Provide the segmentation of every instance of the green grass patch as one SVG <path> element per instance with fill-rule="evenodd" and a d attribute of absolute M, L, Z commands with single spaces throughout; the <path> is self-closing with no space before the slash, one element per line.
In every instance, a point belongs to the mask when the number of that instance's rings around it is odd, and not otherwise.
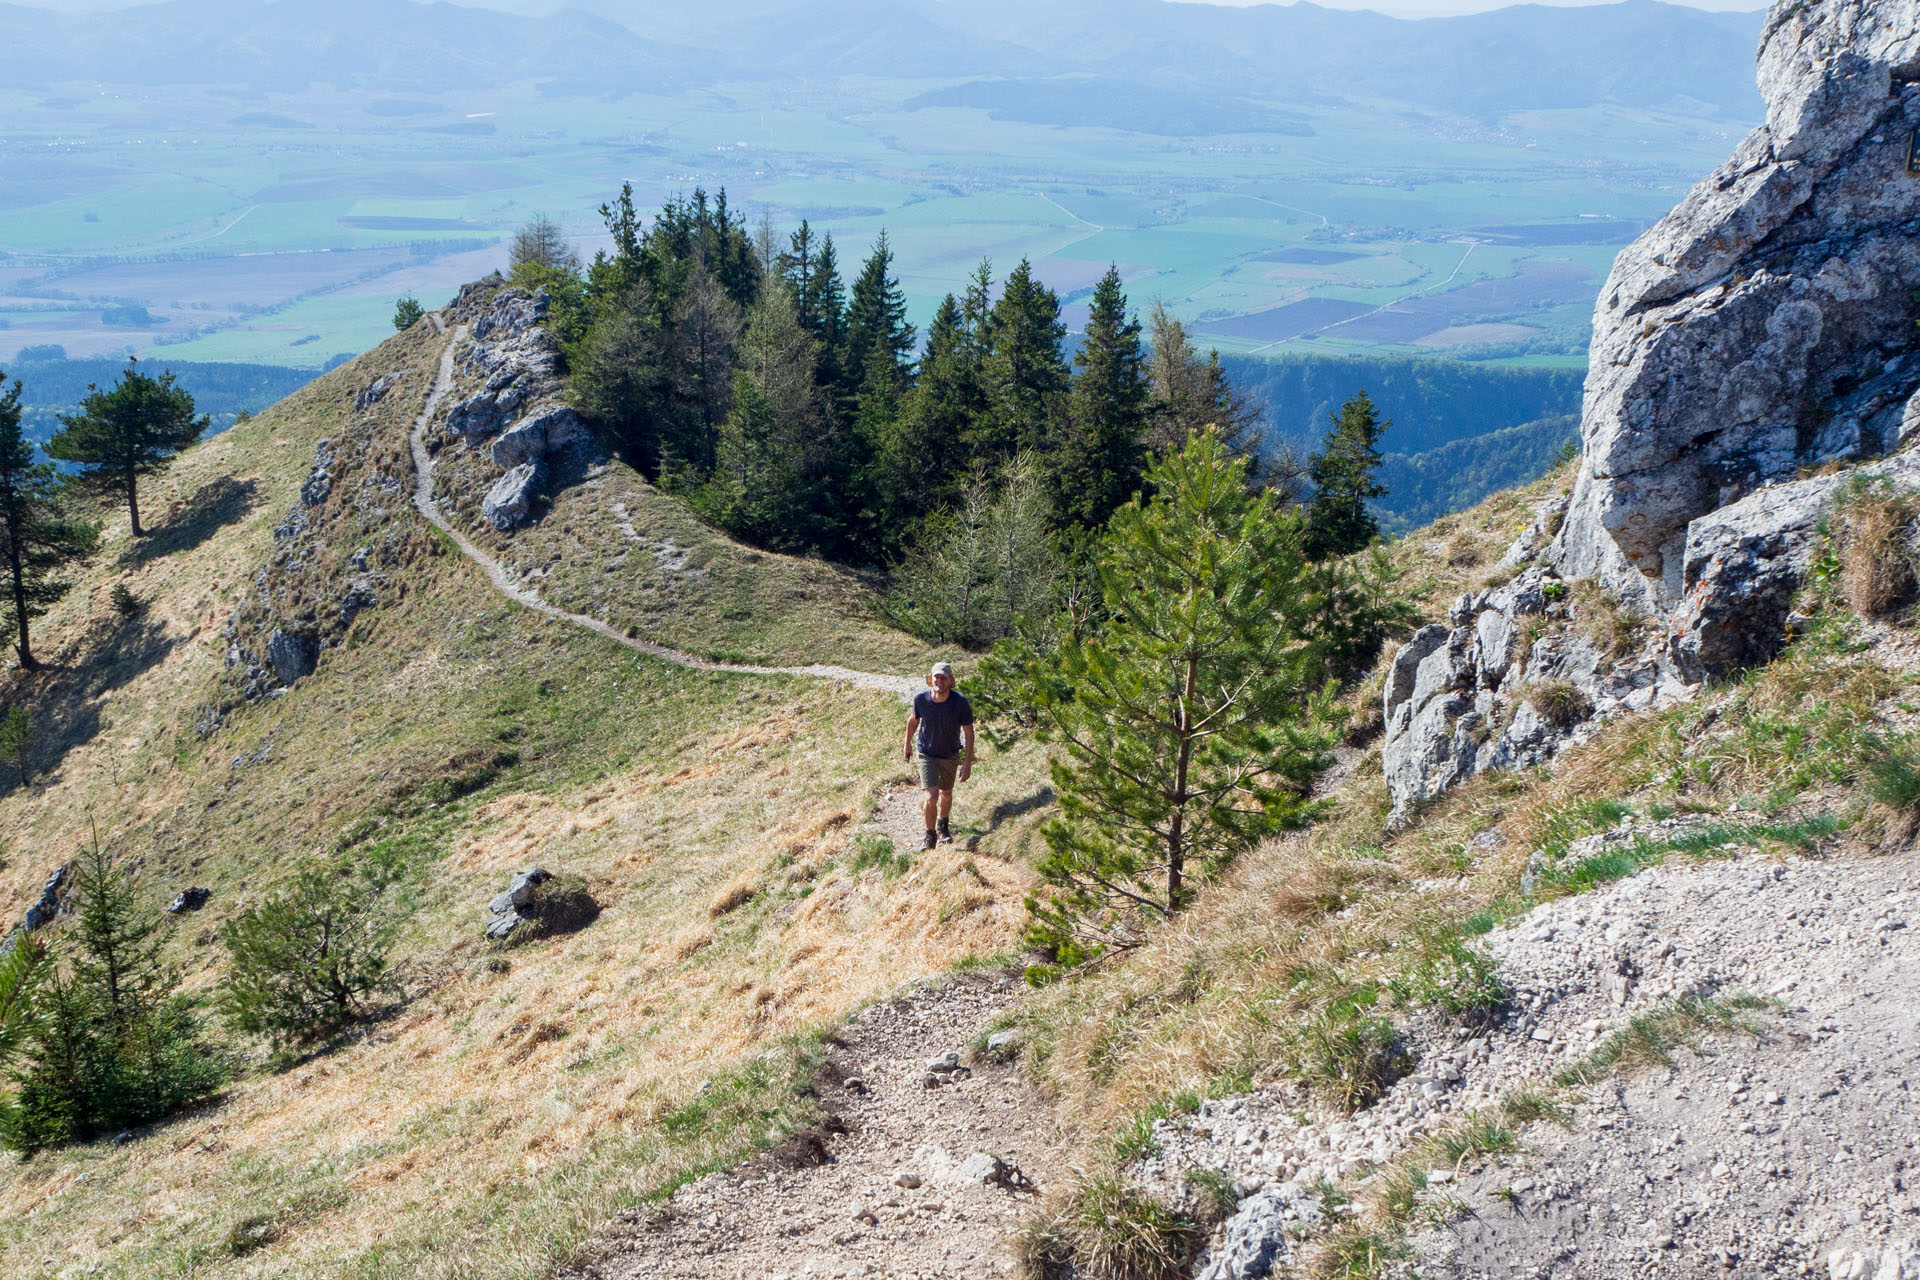
<path fill-rule="evenodd" d="M 1550 868 L 1542 877 L 1537 893 L 1542 897 L 1557 897 L 1580 893 L 1630 875 L 1677 852 L 1697 859 L 1724 855 L 1732 848 L 1775 843 L 1807 851 L 1841 828 L 1839 819 L 1823 815 L 1782 823 L 1715 823 L 1654 836 L 1644 836 L 1571 863 Z"/>
<path fill-rule="evenodd" d="M 1743 1033 L 1758 1038 L 1763 1034 L 1759 1022 L 1749 1015 L 1757 1011 L 1778 1009 L 1778 1003 L 1755 995 L 1706 996 L 1687 994 L 1633 1018 L 1627 1026 L 1613 1033 L 1585 1059 L 1561 1068 L 1554 1077 L 1556 1085 L 1569 1086 L 1589 1085 L 1634 1068 L 1671 1064 L 1673 1049 L 1696 1044 L 1710 1034 Z"/>

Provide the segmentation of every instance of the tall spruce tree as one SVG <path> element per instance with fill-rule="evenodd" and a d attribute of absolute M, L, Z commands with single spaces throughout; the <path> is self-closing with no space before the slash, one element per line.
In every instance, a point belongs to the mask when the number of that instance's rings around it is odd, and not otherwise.
<path fill-rule="evenodd" d="M 776 275 L 762 285 L 760 301 L 749 312 L 739 352 L 731 412 L 720 428 L 715 471 L 696 501 L 701 510 L 717 523 L 747 540 L 776 549 L 802 549 L 821 541 L 823 513 L 831 507 L 822 491 L 824 477 L 831 473 L 834 431 L 815 377 L 818 344 L 799 323 L 790 286 Z"/>
<path fill-rule="evenodd" d="M 23 669 L 37 669 L 30 641 L 30 623 L 67 591 L 72 584 L 60 576 L 61 569 L 91 553 L 97 543 L 97 528 L 67 512 L 59 500 L 58 478 L 51 464 L 36 464 L 33 445 L 22 434 L 21 384 L 17 380 L 0 395 L 0 559 L 6 575 L 4 609 L 12 630 L 16 653 Z"/>
<path fill-rule="evenodd" d="M 907 306 L 897 278 L 892 275 L 893 257 L 886 232 L 882 230 L 852 287 L 846 313 L 842 374 L 847 392 L 857 396 L 868 383 L 870 364 L 883 365 L 877 372 L 882 382 L 900 391 L 908 383 L 917 331 L 906 319 Z"/>
<path fill-rule="evenodd" d="M 971 480 L 970 449 L 974 422 L 984 406 L 979 347 L 959 302 L 951 293 L 945 297 L 931 322 L 916 381 L 882 440 L 877 466 L 888 552 L 894 550 L 906 531 L 933 511 L 956 505 Z"/>
<path fill-rule="evenodd" d="M 677 310 L 665 371 L 671 374 L 673 411 L 661 433 L 661 473 L 703 479 L 713 468 L 719 429 L 730 408 L 735 354 L 743 329 L 741 309 L 715 278 L 701 265 L 693 273 Z"/>
<path fill-rule="evenodd" d="M 145 536 L 139 517 L 138 480 L 167 468 L 175 454 L 199 439 L 210 419 L 196 415 L 193 398 L 167 370 L 157 378 L 141 372 L 131 357 L 119 383 L 106 392 L 91 386 L 76 415 L 62 415 L 63 427 L 48 441 L 47 452 L 56 460 L 78 464 L 80 482 L 98 490 L 117 494 L 126 500 L 133 537 Z"/>
<path fill-rule="evenodd" d="M 1023 258 L 1009 276 L 984 328 L 988 345 L 982 368 L 988 397 L 983 431 L 977 433 L 981 453 L 996 466 L 1023 451 L 1047 454 L 1064 414 L 1069 383 L 1068 370 L 1060 349 L 1065 333 L 1058 296 L 1033 276 L 1030 262 Z"/>
<path fill-rule="evenodd" d="M 1320 450 L 1309 461 L 1308 472 L 1315 491 L 1308 509 L 1305 548 L 1310 559 L 1321 560 L 1361 550 L 1377 536 L 1380 528 L 1366 505 L 1370 500 L 1385 496 L 1388 490 L 1373 478 L 1383 458 L 1375 446 L 1391 422 L 1380 418 L 1365 389 L 1356 392 L 1330 420 L 1331 424 Z"/>
<path fill-rule="evenodd" d="M 1150 396 L 1138 320 L 1128 315 L 1118 268 L 1112 265 L 1096 286 L 1082 345 L 1076 356 L 1064 432 L 1048 456 L 1049 485 L 1056 518 L 1061 524 L 1097 528 L 1137 490 L 1144 459 L 1144 440 Z"/>
<path fill-rule="evenodd" d="M 1242 398 L 1232 386 L 1215 350 L 1202 360 L 1183 325 L 1156 300 L 1149 318 L 1150 351 L 1147 366 L 1152 389 L 1148 446 L 1155 454 L 1180 449 L 1192 433 L 1211 426 L 1231 452 L 1254 460 L 1260 454 L 1262 416 L 1258 408 Z M 1252 470 L 1257 478 L 1261 472 L 1257 462 Z"/>

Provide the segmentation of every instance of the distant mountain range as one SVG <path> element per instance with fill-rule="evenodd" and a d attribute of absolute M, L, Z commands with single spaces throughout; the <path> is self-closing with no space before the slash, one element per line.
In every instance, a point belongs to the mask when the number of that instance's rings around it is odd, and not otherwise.
<path fill-rule="evenodd" d="M 45 90 L 72 83 L 150 86 L 217 84 L 290 90 L 312 87 L 430 91 L 475 82 L 540 82 L 553 94 L 673 91 L 740 80 L 863 77 L 964 82 L 922 103 L 965 103 L 1043 123 L 1080 123 L 1131 91 L 1167 94 L 1169 122 L 1213 133 L 1219 112 L 1256 102 L 1249 130 L 1285 124 L 1270 113 L 1311 102 L 1381 100 L 1465 115 L 1608 104 L 1645 109 L 1684 103 L 1745 120 L 1758 114 L 1752 63 L 1760 13 L 1714 13 L 1646 0 L 1592 7 L 1520 6 L 1466 17 L 1414 20 L 1300 4 L 1233 7 L 1145 0 L 911 0 L 906 4 L 720 0 L 694 5 L 637 5 L 598 0 L 545 17 L 395 0 L 173 0 L 104 14 L 70 16 L 27 6 L 0 5 L 0 80 L 12 87 Z M 1152 108 L 1150 101 L 1131 103 L 1130 116 Z"/>

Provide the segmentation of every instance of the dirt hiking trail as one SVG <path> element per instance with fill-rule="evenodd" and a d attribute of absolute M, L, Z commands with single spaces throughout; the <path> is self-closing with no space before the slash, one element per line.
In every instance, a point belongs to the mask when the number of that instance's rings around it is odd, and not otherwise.
<path fill-rule="evenodd" d="M 685 668 L 770 676 L 800 676 L 835 680 L 894 695 L 909 702 L 921 683 L 902 676 L 865 672 L 828 664 L 786 667 L 724 663 L 705 659 L 648 640 L 632 637 L 596 618 L 564 610 L 547 601 L 531 588 L 516 583 L 503 565 L 472 542 L 446 519 L 433 496 L 433 459 L 426 446 L 426 430 L 453 384 L 455 352 L 468 329 L 461 325 L 450 332 L 431 391 L 412 429 L 410 443 L 415 469 L 414 504 L 423 517 L 452 541 L 462 554 L 482 568 L 494 589 L 514 601 L 559 621 L 582 627 L 635 651 Z M 448 334 L 444 321 L 436 314 L 430 316 L 437 331 Z"/>
<path fill-rule="evenodd" d="M 562 1275 L 577 1280 L 801 1280 L 812 1277 L 884 1277 L 888 1280 L 976 1280 L 1011 1275 L 1017 1267 L 1007 1241 L 1045 1183 L 1056 1174 L 1060 1141 L 1047 1110 L 1012 1065 L 969 1049 L 1016 997 L 1019 983 L 1010 975 L 973 975 L 906 993 L 851 1018 L 836 1040 L 817 1084 L 826 1119 L 733 1171 L 713 1174 L 681 1189 L 661 1207 L 631 1211 L 584 1264 Z M 949 1055 L 962 1064 L 958 1070 L 929 1070 Z"/>

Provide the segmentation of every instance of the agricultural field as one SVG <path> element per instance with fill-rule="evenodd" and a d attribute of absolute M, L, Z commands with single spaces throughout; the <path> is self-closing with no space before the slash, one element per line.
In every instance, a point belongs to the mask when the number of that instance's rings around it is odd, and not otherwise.
<path fill-rule="evenodd" d="M 596 207 L 630 180 L 644 207 L 700 185 L 784 229 L 803 218 L 833 234 L 850 269 L 884 228 L 918 322 L 986 256 L 1003 270 L 1024 255 L 1066 299 L 1071 326 L 1105 265 L 1118 264 L 1137 305 L 1158 297 L 1225 354 L 1394 353 L 1577 364 L 1584 352 L 1588 314 L 1613 254 L 1724 154 L 1748 122 L 1683 100 L 1662 111 L 1589 106 L 1464 120 L 1397 102 L 1329 101 L 1245 109 L 1244 118 L 1270 130 L 1179 136 L 1125 111 L 1105 123 L 1037 123 L 977 94 L 941 94 L 952 82 L 851 77 L 725 81 L 686 92 L 585 96 L 548 81 L 366 96 L 320 85 L 286 89 L 187 87 L 0 92 L 0 362 L 33 345 L 59 344 L 73 357 L 160 353 L 184 361 L 237 361 L 316 369 L 376 342 L 403 293 L 433 305 L 504 260 L 506 237 L 536 211 L 556 216 L 590 254 L 601 236 Z M 1233 115 L 1194 109 L 1191 127 L 1232 127 Z"/>

